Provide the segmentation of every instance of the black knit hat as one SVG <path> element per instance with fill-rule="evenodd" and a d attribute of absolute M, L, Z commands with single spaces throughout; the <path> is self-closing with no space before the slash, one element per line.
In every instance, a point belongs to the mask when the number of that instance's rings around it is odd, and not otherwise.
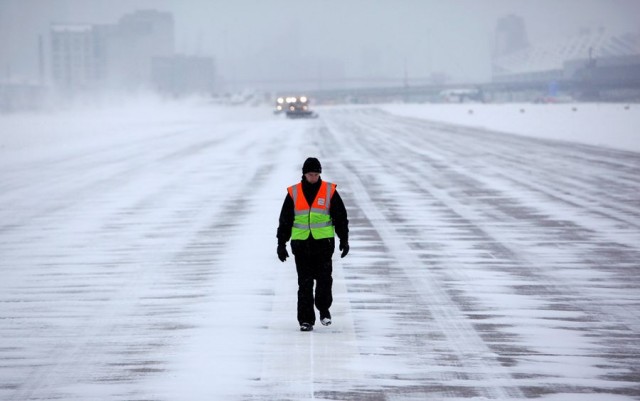
<path fill-rule="evenodd" d="M 318 159 L 316 158 L 310 157 L 305 160 L 305 161 L 302 168 L 302 173 L 305 174 L 309 172 L 321 173 L 322 172 L 322 168 L 320 163 Z"/>

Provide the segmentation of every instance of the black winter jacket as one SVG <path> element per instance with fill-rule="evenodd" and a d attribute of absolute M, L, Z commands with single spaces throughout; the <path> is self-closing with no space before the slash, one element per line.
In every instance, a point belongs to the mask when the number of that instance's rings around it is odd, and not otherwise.
<path fill-rule="evenodd" d="M 336 188 L 331 198 L 330 211 L 330 215 L 336 234 L 342 242 L 348 242 L 348 223 L 347 212 L 344 204 Z M 294 205 L 292 197 L 287 193 L 281 210 L 277 232 L 278 244 L 284 244 L 290 239 L 294 218 Z M 309 205 L 313 203 L 323 180 L 319 179 L 314 185 L 305 180 L 304 175 L 301 181 L 304 195 Z M 292 249 L 295 243 L 300 240 L 292 240 Z M 311 235 L 307 241 L 313 240 Z"/>

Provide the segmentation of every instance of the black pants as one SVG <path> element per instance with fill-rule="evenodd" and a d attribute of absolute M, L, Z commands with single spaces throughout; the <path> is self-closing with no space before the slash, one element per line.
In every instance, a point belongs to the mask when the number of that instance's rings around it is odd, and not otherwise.
<path fill-rule="evenodd" d="M 335 243 L 333 239 L 325 239 L 319 240 L 309 239 L 304 241 L 292 241 L 292 252 L 294 253 L 298 279 L 297 319 L 300 324 L 305 323 L 315 324 L 316 319 L 314 305 L 318 310 L 321 318 L 330 317 L 329 310 L 332 304 L 332 259 Z M 314 282 L 315 284 L 315 297 L 314 294 Z"/>

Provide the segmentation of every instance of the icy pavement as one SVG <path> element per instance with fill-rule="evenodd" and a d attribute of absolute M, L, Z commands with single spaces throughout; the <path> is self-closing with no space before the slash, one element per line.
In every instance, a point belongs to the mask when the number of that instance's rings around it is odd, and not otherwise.
<path fill-rule="evenodd" d="M 390 115 L 374 109 L 325 109 L 318 120 L 288 121 L 261 109 L 218 112 L 195 106 L 172 117 L 171 110 L 158 109 L 155 115 L 66 122 L 45 115 L 18 122 L 0 120 L 3 137 L 0 158 L 0 399 L 5 400 L 463 400 L 516 400 L 520 399 L 610 401 L 640 399 L 640 154 L 501 134 Z M 287 186 L 299 180 L 302 161 L 309 155 L 321 158 L 325 180 L 336 182 L 351 216 L 351 252 L 344 260 L 334 256 L 334 325 L 300 333 L 295 318 L 296 275 L 292 259 L 280 264 L 275 255 L 277 218 Z"/>

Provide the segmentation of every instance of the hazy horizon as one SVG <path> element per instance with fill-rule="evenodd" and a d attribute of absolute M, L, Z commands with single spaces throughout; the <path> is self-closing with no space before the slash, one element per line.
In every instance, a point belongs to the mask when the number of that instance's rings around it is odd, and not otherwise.
<path fill-rule="evenodd" d="M 36 0 L 0 0 L 0 80 L 28 80 L 38 77 L 37 53 L 38 38 L 41 34 L 47 47 L 49 27 L 52 23 L 114 24 L 125 14 L 142 9 L 154 9 L 173 13 L 175 28 L 175 49 L 177 53 L 214 57 L 219 78 L 228 81 L 235 81 L 248 87 L 257 82 L 310 79 L 325 80 L 328 86 L 333 79 L 423 78 L 435 73 L 444 73 L 456 82 L 480 82 L 490 79 L 490 62 L 496 24 L 499 18 L 515 13 L 524 20 L 529 43 L 536 44 L 562 39 L 577 33 L 581 28 L 604 29 L 612 33 L 639 32 L 640 1 L 571 0 L 560 2 L 549 0 L 492 0 L 488 1 L 456 0 L 444 2 L 432 0 L 372 1 L 365 0 L 308 2 L 242 0 L 232 2 L 196 0 L 57 0 L 48 2 Z"/>

